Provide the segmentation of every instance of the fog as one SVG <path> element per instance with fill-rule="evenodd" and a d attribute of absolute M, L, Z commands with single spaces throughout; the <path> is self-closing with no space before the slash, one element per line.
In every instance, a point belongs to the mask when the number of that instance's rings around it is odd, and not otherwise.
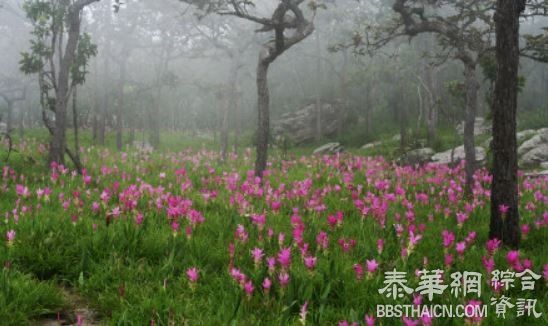
<path fill-rule="evenodd" d="M 77 115 L 81 130 L 90 133 L 95 145 L 104 144 L 109 135 L 118 134 L 123 148 L 141 140 L 158 148 L 166 132 L 222 143 L 220 139 L 228 135 L 229 148 L 254 145 L 257 126 L 257 64 L 262 45 L 274 37 L 273 31 L 261 32 L 261 24 L 216 10 L 199 9 L 199 1 L 153 0 L 127 0 L 120 4 L 112 0 L 103 0 L 86 5 L 81 16 L 81 33 L 88 33 L 98 52 L 86 64 L 85 82 L 77 86 Z M 464 82 L 462 65 L 450 54 L 452 46 L 444 48 L 433 33 L 421 33 L 411 39 L 407 36 L 395 38 L 381 47 L 366 47 L 366 39 L 374 35 L 373 30 L 397 18 L 391 8 L 392 1 L 347 1 L 325 1 L 325 7 L 312 11 L 311 6 L 302 5 L 304 14 L 315 25 L 312 34 L 290 48 L 271 63 L 268 77 L 270 100 L 270 131 L 273 143 L 281 136 L 292 138 L 291 131 L 283 131 L 278 124 L 291 113 L 311 105 L 318 107 L 325 104 L 334 107 L 337 124 L 331 128 L 332 121 L 323 121 L 321 117 L 313 117 L 304 123 L 314 126 L 314 135 L 300 135 L 290 143 L 295 146 L 316 145 L 329 141 L 336 141 L 351 149 L 378 140 L 381 135 L 391 136 L 406 131 L 416 138 L 423 138 L 428 102 L 437 107 L 437 128 L 452 127 L 464 118 L 464 101 L 454 90 Z M 0 101 L 1 119 L 12 133 L 24 134 L 27 129 L 44 129 L 38 74 L 25 74 L 20 70 L 21 53 L 30 50 L 33 26 L 23 9 L 23 0 L 2 0 L 0 10 L 0 92 L 5 95 Z M 524 78 L 524 85 L 519 98 L 518 121 L 530 128 L 539 128 L 546 124 L 548 65 L 523 57 L 520 73 Z M 476 73 L 480 85 L 477 116 L 489 118 L 488 95 L 492 86 L 479 66 Z M 270 17 L 280 1 L 261 1 L 248 8 L 250 14 L 259 17 Z M 537 33 L 547 26 L 546 17 L 523 20 L 522 33 Z M 72 111 L 68 110 L 68 128 L 72 128 Z"/>

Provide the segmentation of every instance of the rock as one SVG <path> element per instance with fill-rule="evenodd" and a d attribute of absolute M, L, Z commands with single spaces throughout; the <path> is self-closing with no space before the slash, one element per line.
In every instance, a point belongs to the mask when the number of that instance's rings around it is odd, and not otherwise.
<path fill-rule="evenodd" d="M 485 140 L 485 141 L 480 144 L 481 146 L 482 147 L 488 149 L 490 148 L 492 140 L 493 140 L 492 137 L 489 137 L 489 138 Z"/>
<path fill-rule="evenodd" d="M 394 135 L 391 139 L 393 141 L 398 141 L 398 143 L 401 139 L 401 135 L 399 134 Z"/>
<path fill-rule="evenodd" d="M 537 131 L 530 129 L 526 130 L 524 130 L 520 132 L 516 133 L 517 142 L 520 143 L 531 138 L 536 135 L 537 135 Z"/>
<path fill-rule="evenodd" d="M 0 122 L 0 134 L 5 133 L 7 133 L 7 124 L 2 122 Z"/>
<path fill-rule="evenodd" d="M 526 152 L 519 160 L 519 167 L 525 168 L 537 166 L 544 162 L 548 162 L 548 141 L 547 143 L 543 143 Z"/>
<path fill-rule="evenodd" d="M 539 172 L 532 171 L 534 172 L 529 172 L 525 173 L 525 176 L 530 177 L 548 177 L 548 170 L 544 170 L 542 171 L 537 171 Z"/>
<path fill-rule="evenodd" d="M 486 122 L 484 118 L 479 117 L 475 119 L 474 130 L 474 135 L 479 135 L 488 134 L 491 132 L 491 128 L 490 124 Z M 457 125 L 456 130 L 460 136 L 464 134 L 464 122 L 461 122 L 461 123 Z"/>
<path fill-rule="evenodd" d="M 548 161 L 540 163 L 540 168 L 544 170 L 548 170 Z"/>
<path fill-rule="evenodd" d="M 277 121 L 273 122 L 273 135 L 276 137 L 281 135 L 287 137 L 296 145 L 302 144 L 314 140 L 316 136 L 316 104 L 312 103 L 296 111 L 285 113 Z M 333 103 L 321 103 L 321 133 L 322 137 L 331 136 L 337 132 L 338 128 L 346 119 L 346 115 L 342 101 L 336 101 Z"/>
<path fill-rule="evenodd" d="M 335 154 L 340 153 L 344 151 L 344 148 L 337 142 L 331 142 L 333 143 L 328 143 L 320 147 L 316 148 L 313 152 L 313 154 Z"/>
<path fill-rule="evenodd" d="M 537 134 L 541 136 L 545 141 L 546 142 L 548 142 L 548 128 L 542 128 L 537 130 Z"/>
<path fill-rule="evenodd" d="M 465 159 L 464 145 L 439 153 L 434 154 L 431 158 L 432 162 L 439 164 L 446 164 L 457 163 Z M 486 159 L 486 153 L 483 147 L 475 147 L 476 161 L 477 164 L 484 164 Z M 451 157 L 453 151 L 453 161 Z"/>
<path fill-rule="evenodd" d="M 145 141 L 133 141 L 133 142 L 132 146 L 140 151 L 147 152 L 152 152 L 154 149 L 152 145 L 149 142 Z"/>
<path fill-rule="evenodd" d="M 540 146 L 540 145 L 548 143 L 548 133 L 544 134 L 540 133 L 540 129 L 536 136 L 534 136 L 520 145 L 518 149 L 518 156 L 521 157 L 527 153 L 535 148 Z"/>
<path fill-rule="evenodd" d="M 383 144 L 381 143 L 383 142 L 377 141 L 375 142 L 369 143 L 362 146 L 361 149 L 364 150 L 365 150 L 377 147 Z"/>
<path fill-rule="evenodd" d="M 423 164 L 430 161 L 435 152 L 432 148 L 422 148 L 421 149 L 417 149 L 410 151 L 405 154 L 399 159 L 399 163 L 403 165 L 412 165 Z"/>

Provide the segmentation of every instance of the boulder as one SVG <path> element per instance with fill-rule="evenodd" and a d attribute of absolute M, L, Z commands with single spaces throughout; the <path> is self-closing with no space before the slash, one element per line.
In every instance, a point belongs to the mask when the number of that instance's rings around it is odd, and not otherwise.
<path fill-rule="evenodd" d="M 491 127 L 490 123 L 487 123 L 484 118 L 479 117 L 475 119 L 474 130 L 474 135 L 480 135 L 489 134 L 491 131 Z M 460 136 L 464 134 L 464 122 L 462 122 L 457 125 L 456 130 Z"/>
<path fill-rule="evenodd" d="M 520 143 L 531 138 L 536 135 L 537 135 L 537 131 L 530 129 L 526 130 L 524 130 L 517 133 L 516 134 L 517 142 Z"/>
<path fill-rule="evenodd" d="M 431 161 L 432 156 L 436 153 L 432 148 L 420 148 L 422 149 L 417 149 L 410 151 L 406 153 L 399 159 L 399 163 L 403 165 L 412 165 L 423 164 Z"/>
<path fill-rule="evenodd" d="M 540 163 L 540 165 L 539 165 L 541 169 L 546 170 L 548 170 L 548 161 Z"/>
<path fill-rule="evenodd" d="M 313 152 L 313 154 L 335 154 L 340 153 L 344 151 L 344 148 L 337 142 L 331 142 L 333 143 L 328 143 L 320 147 L 316 148 Z"/>
<path fill-rule="evenodd" d="M 383 142 L 377 141 L 375 142 L 369 143 L 362 146 L 361 149 L 364 150 L 365 150 L 377 147 L 383 144 L 381 143 Z"/>
<path fill-rule="evenodd" d="M 0 134 L 7 133 L 7 125 L 6 123 L 0 122 Z"/>
<path fill-rule="evenodd" d="M 316 104 L 313 103 L 295 111 L 283 114 L 279 119 L 273 122 L 273 134 L 275 137 L 280 136 L 287 136 L 293 143 L 297 145 L 312 141 L 316 138 Z M 344 107 L 342 101 L 336 101 L 332 103 L 321 102 L 320 118 L 321 116 L 321 136 L 326 137 L 334 135 L 342 124 L 346 118 Z"/>
<path fill-rule="evenodd" d="M 518 156 L 522 157 L 524 155 L 530 151 L 538 147 L 543 144 L 547 144 L 548 142 L 548 132 L 544 133 L 539 132 L 543 129 L 541 129 L 536 133 L 538 134 L 534 136 L 528 140 L 527 140 L 520 145 L 518 149 Z"/>
<path fill-rule="evenodd" d="M 448 164 L 457 163 L 465 159 L 464 145 L 439 153 L 434 154 L 431 158 L 432 162 L 439 164 Z M 475 147 L 476 161 L 477 164 L 484 164 L 486 159 L 486 151 L 481 147 Z M 451 158 L 453 154 L 453 159 Z"/>
<path fill-rule="evenodd" d="M 140 151 L 147 152 L 152 152 L 154 149 L 152 145 L 149 142 L 145 141 L 133 141 L 133 147 Z"/>
<path fill-rule="evenodd" d="M 524 168 L 533 167 L 537 166 L 544 162 L 548 162 L 548 142 L 539 145 L 528 151 L 520 158 L 519 162 L 519 166 Z"/>

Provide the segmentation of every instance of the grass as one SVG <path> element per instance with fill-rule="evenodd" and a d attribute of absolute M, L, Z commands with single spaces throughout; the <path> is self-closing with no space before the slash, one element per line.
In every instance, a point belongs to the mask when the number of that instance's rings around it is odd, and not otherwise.
<path fill-rule="evenodd" d="M 0 261 L 6 265 L 0 277 L 0 320 L 2 325 L 21 325 L 71 311 L 71 303 L 61 294 L 64 287 L 72 290 L 98 312 L 98 322 L 107 325 L 165 325 L 298 325 L 302 305 L 308 301 L 307 323 L 314 325 L 333 325 L 342 320 L 364 324 L 364 314 L 375 314 L 375 305 L 395 302 L 378 293 L 384 279 L 382 272 L 395 268 L 406 272 L 411 286 L 417 286 L 416 269 L 422 268 L 426 256 L 429 268 L 442 268 L 448 273 L 467 270 L 481 272 L 485 280 L 487 274 L 481 262 L 486 253 L 489 213 L 488 197 L 484 191 L 490 186 L 484 171 L 478 172 L 477 194 L 468 220 L 461 226 L 457 225 L 455 215 L 471 204 L 459 193 L 461 169 L 430 168 L 415 170 L 393 166 L 381 158 L 367 158 L 356 153 L 331 158 L 304 156 L 310 149 L 293 149 L 284 161 L 279 151 L 273 150 L 271 172 L 264 189 L 246 176 L 253 166 L 254 158 L 243 151 L 223 164 L 217 154 L 208 150 L 217 148 L 214 143 L 196 142 L 174 134 L 165 134 L 165 147 L 149 155 L 130 150 L 125 153 L 114 153 L 112 137 L 107 140 L 108 148 L 91 147 L 89 135 L 84 135 L 82 156 L 91 179 L 87 182 L 68 171 L 51 171 L 42 163 L 45 155 L 36 141 L 21 143 L 0 181 L 0 215 L 6 219 L 0 226 Z M 546 211 L 547 182 L 522 180 L 523 190 L 521 201 L 521 221 L 532 229 L 522 243 L 520 257 L 531 261 L 537 274 L 541 274 L 548 255 L 546 225 L 540 222 Z M 537 309 L 543 313 L 541 318 L 518 318 L 512 310 L 505 320 L 497 319 L 492 306 L 484 324 L 508 325 L 515 324 L 545 325 L 548 321 L 546 282 L 541 279 L 533 292 L 522 292 L 517 286 L 504 294 L 514 300 L 521 297 L 538 299 Z M 262 248 L 268 256 L 275 257 L 283 247 L 293 248 L 289 284 L 284 288 L 279 284 L 280 266 L 270 275 L 264 261 L 256 267 L 249 252 L 256 247 Z M 179 217 L 180 228 L 175 232 L 167 210 L 170 200 L 181 203 L 183 199 L 192 200 L 192 208 L 204 215 L 205 222 L 194 227 L 190 238 L 184 234 L 189 225 L 188 212 Z M 310 272 L 303 263 L 291 215 L 298 215 L 304 226 L 303 241 L 309 244 L 308 255 L 317 256 L 317 266 Z M 477 232 L 477 239 L 469 244 L 461 260 L 453 247 L 445 249 L 441 246 L 443 229 L 453 231 L 459 243 L 472 231 Z M 380 263 L 379 271 L 358 280 L 353 265 L 367 260 L 374 259 Z M 255 286 L 250 297 L 229 274 L 230 265 L 239 268 Z M 406 258 L 399 255 L 408 245 L 409 229 L 423 236 Z M 448 291 L 435 298 L 434 303 L 459 304 L 473 298 L 454 298 Z M 497 269 L 507 269 L 506 249 L 501 249 L 494 256 Z M 262 232 L 250 219 L 250 215 L 266 213 L 266 227 Z M 495 295 L 484 280 L 480 301 L 487 305 Z M 321 230 L 329 235 L 328 250 L 321 250 L 315 239 Z M 327 217 L 341 211 L 345 220 L 337 227 L 329 227 Z M 186 275 L 187 268 L 196 266 L 200 272 L 197 284 L 191 284 Z M 345 253 L 337 242 L 342 239 L 357 241 L 354 248 Z M 371 210 L 364 216 L 355 204 L 356 198 L 365 201 Z M 434 321 L 444 325 L 462 325 L 466 321 L 457 318 Z M 242 242 L 236 237 L 238 224 L 245 227 L 248 239 Z M 268 295 L 260 285 L 266 276 L 274 282 Z M 14 243 L 8 243 L 3 237 L 9 229 L 17 231 Z M 52 191 L 49 199 L 37 196 L 37 190 L 48 187 Z M 374 200 L 387 204 L 385 213 L 375 211 Z M 30 195 L 17 194 L 16 185 L 26 185 Z M 391 201 L 383 198 L 399 189 L 405 192 Z M 383 319 L 382 325 L 401 324 L 401 319 Z M 454 264 L 444 266 L 445 254 L 453 254 Z M 29 134 L 35 139 L 44 139 L 40 130 Z M 388 191 L 377 188 L 378 182 L 388 182 Z M 417 200 L 417 193 L 428 194 L 427 202 Z M 381 253 L 377 249 L 378 238 L 386 243 Z M 411 303 L 412 296 L 406 296 L 397 303 Z M 271 208 L 274 201 L 282 203 L 279 210 Z M 404 232 L 398 233 L 393 224 L 401 224 Z M 229 253 L 230 243 L 235 246 L 233 260 Z M 102 200 L 101 196 L 106 189 L 111 199 Z M 280 233 L 286 234 L 282 245 L 278 239 Z M 120 216 L 113 214 L 117 206 L 121 208 Z M 413 219 L 405 219 L 407 212 L 413 212 Z M 26 159 L 30 155 L 37 161 L 33 164 Z M 138 214 L 143 214 L 142 224 L 137 222 Z M 214 197 L 206 201 L 205 192 Z M 267 229 L 272 229 L 273 237 L 268 236 Z M 383 150 L 391 151 L 389 142 Z M 92 209 L 95 201 L 100 208 Z M 182 191 L 181 185 L 191 185 Z"/>

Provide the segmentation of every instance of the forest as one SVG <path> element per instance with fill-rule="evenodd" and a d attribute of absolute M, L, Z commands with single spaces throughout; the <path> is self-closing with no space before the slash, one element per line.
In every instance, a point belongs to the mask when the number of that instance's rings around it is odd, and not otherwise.
<path fill-rule="evenodd" d="M 0 325 L 410 325 L 548 325 L 548 0 L 0 0 Z"/>

